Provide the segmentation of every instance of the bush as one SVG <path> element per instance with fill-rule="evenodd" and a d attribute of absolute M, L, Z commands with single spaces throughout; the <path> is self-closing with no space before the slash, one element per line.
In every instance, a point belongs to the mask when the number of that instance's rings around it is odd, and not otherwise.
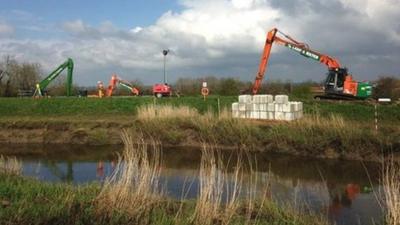
<path fill-rule="evenodd" d="M 392 76 L 381 76 L 376 82 L 376 84 L 373 95 L 375 99 L 380 98 L 392 98 L 390 99 L 396 100 L 400 98 L 400 79 L 396 78 Z"/>

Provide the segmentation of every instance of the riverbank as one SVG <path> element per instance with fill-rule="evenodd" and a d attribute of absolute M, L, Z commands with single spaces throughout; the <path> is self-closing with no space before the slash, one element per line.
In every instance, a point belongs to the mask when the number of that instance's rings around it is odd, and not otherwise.
<path fill-rule="evenodd" d="M 287 122 L 234 119 L 225 107 L 218 110 L 216 98 L 212 99 L 208 102 L 194 98 L 173 98 L 165 100 L 159 100 L 155 105 L 151 98 L 96 99 L 43 99 L 38 100 L 22 99 L 4 100 L 0 100 L 6 104 L 4 108 L 15 109 L 15 114 L 8 113 L 0 115 L 0 143 L 4 145 L 21 144 L 33 144 L 40 145 L 61 144 L 89 146 L 119 145 L 123 143 L 120 136 L 122 130 L 130 130 L 135 137 L 135 133 L 142 133 L 147 137 L 155 137 L 164 147 L 179 146 L 199 147 L 205 142 L 223 149 L 232 149 L 241 148 L 250 151 L 282 153 L 309 157 L 358 160 L 377 161 L 387 154 L 400 152 L 400 119 L 399 106 L 391 105 L 379 106 L 379 123 L 378 131 L 375 130 L 373 106 L 367 104 L 351 103 L 305 103 L 305 116 L 302 120 Z M 221 101 L 226 108 L 233 98 L 227 97 Z M 73 109 L 61 110 L 70 104 Z M 72 111 L 76 111 L 75 117 Z M 32 115 L 28 116 L 30 110 Z"/>
<path fill-rule="evenodd" d="M 84 120 L 65 117 L 40 119 L 24 118 L 0 120 L 0 144 L 5 145 L 20 144 L 42 146 L 58 144 L 89 146 L 122 145 L 120 135 L 122 130 L 129 130 L 134 134 L 141 131 L 144 135 L 157 138 L 163 146 L 169 147 L 173 146 L 200 147 L 202 142 L 210 143 L 224 149 L 230 149 L 241 148 L 250 151 L 281 153 L 310 157 L 359 160 L 378 161 L 386 154 L 399 152 L 400 146 L 400 128 L 396 126 L 387 126 L 380 129 L 385 129 L 377 134 L 371 126 L 347 121 L 340 117 L 334 116 L 327 118 L 309 115 L 300 121 L 288 122 L 258 121 L 231 119 L 228 114 L 217 118 L 211 115 L 179 115 L 179 110 L 175 110 L 173 115 L 157 116 L 153 118 L 137 117 L 125 117 L 114 120 L 110 118 Z M 2 154 L 34 154 L 37 149 L 31 148 L 32 152 L 18 152 L 18 148 L 11 148 Z M 49 151 L 54 151 L 50 147 Z"/>

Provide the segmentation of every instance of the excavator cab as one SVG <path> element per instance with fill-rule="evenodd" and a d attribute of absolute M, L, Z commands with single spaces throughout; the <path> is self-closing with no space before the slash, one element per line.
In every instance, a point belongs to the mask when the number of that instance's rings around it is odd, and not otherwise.
<path fill-rule="evenodd" d="M 348 76 L 347 69 L 345 68 L 337 68 L 335 69 L 330 69 L 328 72 L 327 77 L 325 83 L 325 92 L 326 94 L 339 95 L 343 94 L 346 78 Z"/>

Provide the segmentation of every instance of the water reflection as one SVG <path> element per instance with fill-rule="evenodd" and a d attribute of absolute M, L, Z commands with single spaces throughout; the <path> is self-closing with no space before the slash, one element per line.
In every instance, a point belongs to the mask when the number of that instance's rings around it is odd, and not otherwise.
<path fill-rule="evenodd" d="M 379 165 L 372 163 L 350 162 L 344 161 L 311 159 L 287 156 L 255 153 L 250 155 L 255 167 L 255 176 L 258 182 L 252 190 L 257 190 L 258 195 L 264 194 L 265 188 L 269 187 L 267 195 L 283 204 L 290 204 L 291 207 L 323 213 L 338 224 L 372 224 L 372 219 L 376 222 L 380 221 L 381 210 L 371 190 L 372 188 L 379 189 L 379 184 L 377 180 L 379 176 Z M 81 151 L 77 154 L 52 154 L 22 157 L 24 165 L 23 171 L 25 175 L 38 177 L 39 179 L 56 182 L 70 182 L 76 184 L 94 181 L 101 182 L 112 173 L 116 163 L 115 151 L 120 151 L 120 146 L 112 150 L 108 149 L 104 151 L 98 149 Z M 175 198 L 196 198 L 198 190 L 198 178 L 201 153 L 198 149 L 164 149 L 163 154 L 163 164 L 161 182 L 165 186 L 166 194 Z M 230 152 L 222 154 L 226 161 L 234 161 Z M 249 174 L 245 174 L 244 183 L 252 179 Z M 227 170 L 233 172 L 233 166 Z M 366 173 L 367 168 L 371 181 Z M 249 191 L 245 187 L 242 192 Z"/>

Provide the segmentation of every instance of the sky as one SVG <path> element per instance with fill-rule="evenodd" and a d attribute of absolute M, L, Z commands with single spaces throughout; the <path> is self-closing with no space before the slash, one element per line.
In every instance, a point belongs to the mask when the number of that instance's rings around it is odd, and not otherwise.
<path fill-rule="evenodd" d="M 161 82 L 163 78 L 163 49 L 171 49 L 167 57 L 167 80 L 173 82 L 180 77 L 199 78 L 210 76 L 235 78 L 246 81 L 253 81 L 257 71 L 267 32 L 275 27 L 298 40 L 307 43 L 310 48 L 338 59 L 342 65 L 347 67 L 357 80 L 373 80 L 382 75 L 400 76 L 400 0 L 150 0 L 144 1 L 130 0 L 101 1 L 87 0 L 0 0 L 0 59 L 8 55 L 21 62 L 39 63 L 44 74 L 49 73 L 70 56 L 75 62 L 74 83 L 85 86 L 94 86 L 98 80 L 107 81 L 113 72 L 127 80 L 139 80 L 146 84 Z M 296 82 L 311 80 L 320 81 L 325 78 L 327 70 L 325 66 L 302 56 L 281 46 L 275 45 L 272 50 L 267 71 L 265 76 L 266 80 L 289 80 Z"/>

